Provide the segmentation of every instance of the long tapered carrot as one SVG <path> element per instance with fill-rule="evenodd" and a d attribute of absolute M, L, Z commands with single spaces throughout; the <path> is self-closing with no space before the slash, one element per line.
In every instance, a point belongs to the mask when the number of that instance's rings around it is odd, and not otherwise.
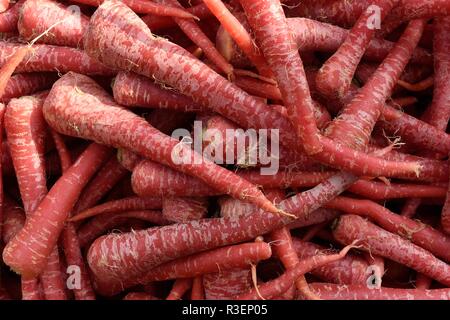
<path fill-rule="evenodd" d="M 48 257 L 53 249 L 64 226 L 64 221 L 68 216 L 83 187 L 95 172 L 99 163 L 103 162 L 105 157 L 109 155 L 110 149 L 93 143 L 78 159 L 66 173 L 55 183 L 34 212 L 27 221 L 23 229 L 8 243 L 3 252 L 3 260 L 16 272 L 22 275 L 25 279 L 34 277 L 38 275 L 44 270 Z M 60 200 L 57 202 L 53 201 L 56 197 Z"/>
<path fill-rule="evenodd" d="M 352 29 L 348 34 L 346 39 L 336 52 L 324 63 L 318 73 L 316 81 L 319 91 L 327 96 L 335 96 L 333 95 L 343 96 L 348 89 L 353 78 L 356 68 L 360 61 L 366 49 L 375 33 L 376 28 L 371 21 L 374 15 L 374 8 L 377 8 L 377 23 L 381 23 L 390 11 L 397 3 L 400 0 L 381 0 L 377 1 L 373 1 L 361 15 L 356 22 Z"/>

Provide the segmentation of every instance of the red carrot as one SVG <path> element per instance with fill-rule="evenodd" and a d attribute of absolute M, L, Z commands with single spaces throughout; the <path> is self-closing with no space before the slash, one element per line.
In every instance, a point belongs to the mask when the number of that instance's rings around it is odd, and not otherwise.
<path fill-rule="evenodd" d="M 112 75 L 114 72 L 97 61 L 89 57 L 82 51 L 74 48 L 54 46 L 41 44 L 34 44 L 31 48 L 29 53 L 24 57 L 23 62 L 19 64 L 15 71 L 18 72 L 24 72 L 47 71 L 52 72 L 57 71 L 62 73 L 70 71 L 80 72 L 86 74 Z M 9 56 L 17 52 L 22 51 L 29 47 L 25 45 L 0 41 L 0 65 L 4 65 Z"/>
<path fill-rule="evenodd" d="M 2 234 L 2 241 L 6 244 L 18 233 L 25 223 L 25 213 L 13 200 L 6 196 L 4 196 L 2 209 L 3 213 Z"/>
<path fill-rule="evenodd" d="M 258 286 L 257 290 L 253 289 L 246 293 L 237 297 L 236 300 L 249 300 L 270 299 L 283 293 L 289 289 L 289 288 L 299 276 L 307 273 L 314 269 L 339 260 L 345 257 L 347 253 L 353 246 L 347 246 L 337 254 L 329 255 L 316 255 L 301 261 L 291 269 L 286 271 L 279 277 L 275 279 Z"/>
<path fill-rule="evenodd" d="M 32 278 L 40 274 L 45 267 L 48 258 L 57 241 L 58 237 L 64 226 L 64 221 L 68 216 L 83 187 L 109 153 L 109 149 L 93 143 L 78 159 L 74 164 L 53 186 L 34 212 L 26 222 L 24 227 L 15 238 L 10 241 L 3 252 L 3 258 L 6 264 L 25 278 Z M 55 197 L 60 201 L 54 202 Z M 40 232 L 46 229 L 45 233 Z"/>
<path fill-rule="evenodd" d="M 21 36 L 25 40 L 30 41 L 39 36 L 38 42 L 50 44 L 67 46 L 72 47 L 77 47 L 82 46 L 82 39 L 88 24 L 89 18 L 73 6 L 69 7 L 59 3 L 49 0 L 27 0 L 22 7 L 19 14 L 18 29 Z"/>
<path fill-rule="evenodd" d="M 70 153 L 61 135 L 53 130 L 51 130 L 51 134 L 53 139 L 60 159 L 61 165 L 61 169 L 63 173 L 67 171 L 72 164 L 72 158 Z"/>
<path fill-rule="evenodd" d="M 68 220 L 73 222 L 88 218 L 97 215 L 108 214 L 112 214 L 127 211 L 147 210 L 156 209 L 162 209 L 162 199 L 155 197 L 140 197 L 134 196 L 131 197 L 115 200 L 98 205 L 90 208 L 81 212 Z"/>
<path fill-rule="evenodd" d="M 103 167 L 97 172 L 95 176 L 88 184 L 83 190 L 74 208 L 74 213 L 76 214 L 81 211 L 85 210 L 93 206 L 99 202 L 120 180 L 125 177 L 128 171 L 123 167 L 119 163 L 116 156 L 114 154 L 109 161 L 105 163 Z"/>
<path fill-rule="evenodd" d="M 166 300 L 180 300 L 183 296 L 192 286 L 192 279 L 177 279 L 174 283 L 174 284 L 171 291 L 167 297 Z"/>
<path fill-rule="evenodd" d="M 161 85 L 156 84 L 147 78 L 130 72 L 119 72 L 116 77 L 113 83 L 113 88 L 114 98 L 116 102 L 122 105 L 132 107 L 166 108 L 176 110 L 187 112 L 203 111 L 202 107 L 197 105 L 188 97 L 178 93 L 173 90 L 167 90 Z"/>
<path fill-rule="evenodd" d="M 155 30 L 166 29 L 175 26 L 176 24 L 172 18 L 168 17 L 160 16 L 149 14 L 150 15 L 143 16 L 142 20 L 145 22 L 151 31 L 157 31 Z M 185 9 L 185 11 L 202 20 L 207 18 L 211 16 L 212 14 L 204 3 L 201 3 Z"/>
<path fill-rule="evenodd" d="M 312 290 L 316 292 L 322 299 L 327 300 L 450 300 L 450 289 L 435 289 L 431 290 L 417 289 L 387 288 L 371 289 L 364 285 L 340 285 L 325 283 L 313 283 L 311 286 Z"/>
<path fill-rule="evenodd" d="M 355 199 L 344 197 L 337 197 L 326 204 L 327 207 L 345 212 L 351 214 L 366 216 L 388 231 L 398 234 L 430 252 L 448 262 L 450 261 L 450 255 L 446 249 L 450 244 L 450 238 L 429 226 L 417 221 L 393 213 L 388 209 L 372 201 Z"/>
<path fill-rule="evenodd" d="M 381 23 L 393 7 L 397 4 L 398 0 L 379 0 L 373 2 L 368 6 L 355 23 L 352 29 L 348 34 L 345 41 L 339 48 L 322 66 L 318 73 L 316 81 L 319 91 L 326 96 L 344 96 L 350 85 L 354 75 L 356 68 L 360 61 L 371 39 L 375 33 L 376 27 L 373 22 L 374 14 L 377 23 Z"/>
<path fill-rule="evenodd" d="M 150 294 L 143 292 L 130 292 L 122 299 L 125 300 L 160 300 Z"/>
<path fill-rule="evenodd" d="M 231 13 L 223 3 L 221 0 L 206 0 L 204 2 L 214 15 L 220 22 L 222 27 L 227 31 L 227 35 L 231 37 L 240 49 L 244 52 L 246 56 L 253 64 L 263 76 L 270 76 L 271 72 L 266 65 L 265 59 L 254 43 L 251 36 L 241 23 L 245 18 L 240 13 L 239 18 Z"/>
<path fill-rule="evenodd" d="M 220 272 L 207 274 L 203 275 L 203 284 L 205 292 L 205 298 L 208 300 L 228 300 L 232 299 L 236 296 L 251 289 L 252 285 L 250 268 L 245 269 L 220 270 Z"/>
<path fill-rule="evenodd" d="M 319 268 L 317 268 L 311 271 L 312 274 L 322 280 L 329 282 L 341 284 L 366 284 L 368 274 L 367 273 L 369 265 L 366 260 L 356 255 L 348 254 L 345 257 L 338 261 L 327 264 Z M 330 254 L 329 249 L 325 247 L 309 242 L 293 238 L 293 245 L 298 257 L 302 260 L 314 256 L 320 252 L 326 254 Z"/>
<path fill-rule="evenodd" d="M 17 30 L 17 24 L 19 17 L 19 13 L 22 6 L 26 0 L 19 0 L 18 2 L 12 5 L 9 9 L 4 12 L 0 13 L 0 32 L 12 32 L 16 30 Z"/>
<path fill-rule="evenodd" d="M 421 273 L 446 285 L 450 283 L 450 275 L 449 271 L 450 267 L 444 262 L 437 258 L 429 252 L 397 235 L 391 233 L 369 222 L 358 216 L 352 215 L 345 215 L 338 218 L 334 226 L 333 236 L 342 243 L 346 244 L 356 240 L 360 241 L 363 249 L 373 254 L 388 258 L 407 266 Z M 407 256 L 403 252 L 408 252 Z"/>
<path fill-rule="evenodd" d="M 391 94 L 395 84 L 398 80 L 421 36 L 426 21 L 418 20 L 414 20 L 408 24 L 407 28 L 397 43 L 370 79 L 358 92 L 348 105 L 345 106 L 338 117 L 327 129 L 327 133 L 331 138 L 336 139 L 356 149 L 362 149 L 367 145 L 374 126 L 380 115 L 386 100 Z"/>
<path fill-rule="evenodd" d="M 172 18 L 175 22 L 194 44 L 201 48 L 206 57 L 210 60 L 224 73 L 230 78 L 233 72 L 233 68 L 217 50 L 214 45 L 209 39 L 199 26 L 194 21 L 186 19 L 176 18 Z M 161 5 L 168 6 L 178 8 L 183 8 L 177 0 L 157 0 Z"/>
<path fill-rule="evenodd" d="M 138 219 L 158 225 L 164 225 L 170 223 L 161 213 L 161 212 L 149 210 L 137 210 L 135 211 L 131 211 L 118 213 L 110 217 L 105 215 L 94 218 L 84 225 L 78 230 L 79 247 L 85 247 L 98 237 L 107 231 L 119 226 L 131 219 Z"/>
<path fill-rule="evenodd" d="M 18 66 L 24 59 L 25 56 L 31 51 L 31 47 L 25 46 L 20 48 L 16 51 L 12 53 L 9 57 L 7 57 L 2 66 L 0 70 L 0 98 L 3 98 L 7 84 L 11 77 L 14 72 Z"/>
<path fill-rule="evenodd" d="M 397 83 L 401 86 L 409 91 L 418 92 L 423 91 L 432 87 L 434 83 L 434 79 L 433 76 L 431 76 L 419 82 L 415 83 L 409 83 L 400 79 Z"/>
<path fill-rule="evenodd" d="M 184 144 L 163 134 L 154 128 L 141 118 L 115 104 L 108 94 L 92 80 L 86 76 L 68 73 L 59 80 L 53 87 L 47 99 L 44 114 L 48 123 L 56 130 L 67 135 L 92 139 L 99 142 L 116 147 L 124 147 L 145 156 L 197 177 L 214 187 L 238 198 L 244 199 L 272 212 L 280 212 L 271 202 L 266 199 L 258 188 L 229 171 L 210 162 Z M 189 164 L 179 158 L 181 152 L 184 159 L 189 156 Z M 95 104 L 95 110 L 91 109 Z M 106 126 L 101 124 L 112 124 Z M 159 148 L 154 147 L 159 144 Z"/>
<path fill-rule="evenodd" d="M 188 19 L 191 18 L 196 18 L 195 16 L 183 9 L 181 9 L 173 5 L 163 5 L 156 3 L 148 1 L 142 0 L 124 0 L 123 3 L 132 9 L 134 12 L 142 14 L 150 14 L 160 16 L 176 17 Z M 105 0 L 75 0 L 74 2 L 85 4 L 92 6 L 100 6 Z"/>
<path fill-rule="evenodd" d="M 32 94 L 38 91 L 52 87 L 51 85 L 57 78 L 56 74 L 46 73 L 28 73 L 26 74 L 17 74 L 12 76 L 7 83 L 5 90 L 2 97 L 0 101 L 6 103 L 10 101 L 10 99 Z"/>
<path fill-rule="evenodd" d="M 298 53 L 290 33 L 281 5 L 278 1 L 261 1 L 257 2 L 240 0 L 240 1 L 250 25 L 255 33 L 256 39 L 277 81 L 285 104 L 287 108 L 289 118 L 295 129 L 295 134 L 302 144 L 307 154 L 314 154 L 322 150 L 322 148 L 318 137 L 319 133 L 314 120 L 313 112 L 314 108 L 304 70 L 302 61 Z M 266 28 L 265 25 L 269 21 L 273 24 L 273 28 Z"/>

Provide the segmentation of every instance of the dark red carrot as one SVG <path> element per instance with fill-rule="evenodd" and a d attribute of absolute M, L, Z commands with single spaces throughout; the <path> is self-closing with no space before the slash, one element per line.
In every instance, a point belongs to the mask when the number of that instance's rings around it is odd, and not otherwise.
<path fill-rule="evenodd" d="M 333 236 L 342 243 L 345 244 L 358 240 L 364 250 L 400 263 L 409 267 L 421 273 L 446 285 L 450 282 L 449 265 L 437 258 L 428 251 L 397 235 L 391 233 L 369 222 L 358 216 L 352 215 L 343 215 L 337 219 L 334 225 Z M 407 256 L 403 252 L 408 252 Z"/>
<path fill-rule="evenodd" d="M 41 44 L 34 44 L 31 48 L 29 53 L 24 57 L 23 62 L 19 64 L 15 71 L 18 72 L 24 72 L 47 71 L 52 72 L 56 71 L 62 73 L 70 71 L 80 72 L 86 74 L 90 74 L 111 75 L 116 73 L 95 60 L 91 58 L 82 51 L 74 48 L 54 46 Z M 19 51 L 25 50 L 29 46 L 16 43 L 9 43 L 2 41 L 0 43 L 0 65 L 4 65 L 9 57 L 13 54 Z"/>
<path fill-rule="evenodd" d="M 95 206 L 83 211 L 69 219 L 69 221 L 77 221 L 98 215 L 107 214 L 112 214 L 127 211 L 147 210 L 156 209 L 162 209 L 162 199 L 158 197 L 141 197 L 133 196 L 131 197 L 124 198 L 117 200 L 115 200 L 108 202 Z"/>
<path fill-rule="evenodd" d="M 275 127 L 280 128 L 281 134 L 280 141 L 293 149 L 298 149 L 298 142 L 291 133 L 293 129 L 287 120 L 280 117 L 278 112 L 268 110 L 267 106 L 249 96 L 206 67 L 199 61 L 189 56 L 186 51 L 160 38 L 155 38 L 143 25 L 141 20 L 129 9 L 117 2 L 110 1 L 101 5 L 92 18 L 85 40 L 85 49 L 91 55 L 110 65 L 130 69 L 138 73 L 158 79 L 178 89 L 183 93 L 192 96 L 195 101 L 209 107 L 233 120 L 244 127 L 265 128 Z M 397 175 L 402 172 L 419 172 L 418 164 L 406 163 L 392 163 L 360 153 L 356 156 L 353 152 L 345 148 L 337 147 L 335 143 L 320 136 L 322 151 L 313 157 L 322 162 L 363 175 L 368 174 L 372 176 L 388 176 Z M 145 63 L 141 63 L 142 54 L 134 55 L 132 50 L 126 50 L 126 58 L 117 50 L 123 45 L 106 36 L 117 32 L 130 39 L 130 43 L 134 43 L 142 49 L 146 56 Z M 145 41 L 137 43 L 132 40 L 132 36 L 136 31 L 146 37 Z M 181 70 L 195 71 L 196 77 L 190 76 L 187 85 L 186 72 Z M 127 20 L 128 32 L 118 25 Z M 104 49 L 99 51 L 99 47 L 108 48 L 108 55 Z M 111 16 L 110 11 L 115 8 L 115 16 Z M 216 99 L 224 95 L 226 91 L 226 99 Z M 110 31 L 105 34 L 104 30 Z"/>
<path fill-rule="evenodd" d="M 44 112 L 47 122 L 56 130 L 67 135 L 92 139 L 99 142 L 116 147 L 124 147 L 156 161 L 163 163 L 173 168 L 197 177 L 214 187 L 238 198 L 244 199 L 272 212 L 280 212 L 271 202 L 267 200 L 259 189 L 231 172 L 208 161 L 185 144 L 158 131 L 143 119 L 116 104 L 107 93 L 92 80 L 85 76 L 68 72 L 53 87 L 46 101 Z M 230 180 L 236 182 L 230 184 Z"/>
<path fill-rule="evenodd" d="M 327 283 L 313 283 L 311 286 L 312 290 L 324 300 L 450 300 L 450 290 L 446 288 L 444 289 L 431 289 L 433 290 L 415 289 L 389 288 L 383 287 L 379 289 L 369 289 L 364 285 L 339 285 Z"/>
<path fill-rule="evenodd" d="M 287 291 L 297 278 L 301 275 L 303 275 L 317 268 L 339 260 L 345 257 L 347 253 L 353 246 L 347 246 L 337 254 L 327 255 L 316 255 L 301 261 L 291 269 L 286 271 L 279 277 L 275 279 L 258 286 L 258 289 L 253 289 L 246 293 L 237 297 L 236 300 L 249 300 L 270 299 L 279 295 Z"/>
<path fill-rule="evenodd" d="M 397 4 L 398 0 L 381 0 L 377 1 L 373 1 L 362 13 L 348 34 L 344 42 L 339 48 L 322 66 L 317 75 L 316 83 L 319 91 L 326 96 L 344 96 L 346 92 L 349 88 L 356 69 L 366 49 L 375 33 L 377 26 L 373 23 L 374 15 L 376 15 L 376 21 L 379 25 L 395 5 Z"/>
<path fill-rule="evenodd" d="M 21 37 L 25 40 L 30 41 L 39 36 L 38 42 L 72 47 L 78 47 L 82 46 L 82 39 L 87 27 L 89 18 L 82 13 L 79 8 L 72 7 L 68 7 L 60 3 L 49 0 L 27 0 L 22 7 L 19 14 L 19 18 L 17 26 Z"/>
<path fill-rule="evenodd" d="M 61 165 L 61 169 L 63 173 L 67 171 L 72 164 L 72 157 L 70 153 L 65 144 L 63 137 L 58 133 L 53 130 L 50 130 L 51 132 L 52 137 L 54 141 L 56 149 L 60 159 Z"/>
<path fill-rule="evenodd" d="M 423 91 L 428 89 L 433 86 L 434 82 L 434 80 L 433 76 L 431 76 L 419 82 L 415 83 L 409 83 L 405 81 L 401 80 L 397 81 L 398 85 L 408 90 L 408 91 L 417 92 Z"/>
<path fill-rule="evenodd" d="M 38 275 L 44 270 L 48 257 L 55 246 L 60 233 L 64 226 L 64 222 L 68 216 L 83 187 L 99 166 L 109 154 L 110 150 L 107 148 L 93 143 L 78 159 L 74 164 L 53 186 L 31 216 L 27 220 L 23 229 L 8 243 L 3 253 L 3 259 L 13 270 L 22 275 L 25 279 L 34 277 Z M 59 202 L 54 202 L 55 197 L 59 199 Z"/>
<path fill-rule="evenodd" d="M 159 300 L 158 298 L 148 293 L 144 292 L 130 292 L 122 299 L 125 300 Z"/>
<path fill-rule="evenodd" d="M 7 196 L 4 196 L 2 209 L 3 213 L 2 226 L 2 241 L 6 244 L 18 233 L 25 223 L 25 212 L 11 199 Z"/>

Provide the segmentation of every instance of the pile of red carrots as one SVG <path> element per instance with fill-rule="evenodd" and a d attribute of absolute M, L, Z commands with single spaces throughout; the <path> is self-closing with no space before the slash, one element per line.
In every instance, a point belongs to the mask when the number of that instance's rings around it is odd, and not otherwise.
<path fill-rule="evenodd" d="M 279 299 L 293 300 L 364 299 L 450 299 L 450 136 L 446 133 L 450 116 L 450 0 L 421 0 L 86 0 L 0 0 L 0 250 L 0 299 L 52 300 L 124 299 L 128 300 Z M 203 125 L 200 145 L 210 149 L 219 143 L 205 132 L 277 130 L 277 172 L 262 174 L 263 161 L 239 161 L 238 153 L 251 154 L 251 145 L 239 145 L 235 139 L 224 140 L 225 152 L 234 151 L 233 163 L 223 164 L 173 134 L 178 131 L 193 132 L 198 121 Z M 181 156 L 185 161 L 177 161 L 174 152 Z"/>

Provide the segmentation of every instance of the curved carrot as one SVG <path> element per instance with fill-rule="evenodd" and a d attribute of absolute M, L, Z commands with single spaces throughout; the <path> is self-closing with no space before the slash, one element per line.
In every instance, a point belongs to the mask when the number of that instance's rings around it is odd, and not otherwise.
<path fill-rule="evenodd" d="M 23 229 L 6 246 L 3 253 L 3 260 L 15 271 L 21 274 L 25 279 L 34 277 L 38 275 L 44 270 L 48 257 L 53 249 L 64 226 L 64 221 L 68 216 L 83 187 L 94 173 L 97 167 L 98 163 L 102 163 L 104 159 L 109 153 L 109 149 L 93 143 L 78 159 L 66 173 L 55 183 L 34 212 L 27 221 Z M 58 198 L 58 202 L 53 201 Z"/>

